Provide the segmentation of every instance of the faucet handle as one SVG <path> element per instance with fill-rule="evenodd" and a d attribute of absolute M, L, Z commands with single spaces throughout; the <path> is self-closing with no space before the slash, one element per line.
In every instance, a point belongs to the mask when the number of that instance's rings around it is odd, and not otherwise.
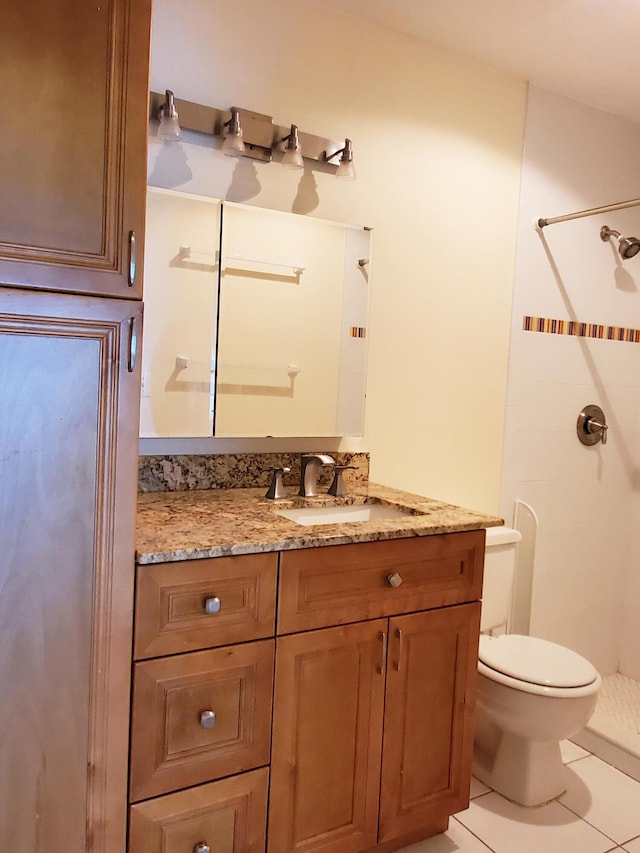
<path fill-rule="evenodd" d="M 356 470 L 356 466 L 352 465 L 334 465 L 334 478 L 328 490 L 328 494 L 337 497 L 341 497 L 347 495 L 347 490 L 343 478 L 343 471 L 350 469 Z"/>
<path fill-rule="evenodd" d="M 282 477 L 284 473 L 289 473 L 291 469 L 288 467 L 274 467 L 272 470 L 272 479 L 269 488 L 265 494 L 265 498 L 272 499 L 281 499 L 287 497 Z"/>

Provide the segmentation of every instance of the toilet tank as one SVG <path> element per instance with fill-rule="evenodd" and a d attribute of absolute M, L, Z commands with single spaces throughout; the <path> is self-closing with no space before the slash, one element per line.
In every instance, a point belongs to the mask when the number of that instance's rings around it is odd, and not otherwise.
<path fill-rule="evenodd" d="M 494 630 L 506 630 L 510 618 L 515 578 L 517 544 L 522 538 L 519 531 L 505 526 L 487 528 L 486 535 L 484 572 L 481 618 L 481 630 L 486 632 Z"/>

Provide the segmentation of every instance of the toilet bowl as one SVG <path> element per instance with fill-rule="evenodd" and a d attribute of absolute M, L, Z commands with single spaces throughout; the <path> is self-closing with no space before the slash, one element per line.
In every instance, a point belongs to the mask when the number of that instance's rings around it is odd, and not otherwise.
<path fill-rule="evenodd" d="M 480 637 L 473 773 L 478 779 L 516 803 L 527 806 L 539 805 L 558 797 L 567 789 L 559 742 L 575 734 L 585 726 L 595 709 L 601 678 L 591 663 L 578 654 L 558 644 L 532 637 L 508 633 L 492 636 L 486 631 L 503 629 L 508 620 L 515 570 L 515 549 L 521 535 L 517 532 L 503 527 L 488 529 L 485 562 L 485 584 L 481 628 L 485 633 Z"/>

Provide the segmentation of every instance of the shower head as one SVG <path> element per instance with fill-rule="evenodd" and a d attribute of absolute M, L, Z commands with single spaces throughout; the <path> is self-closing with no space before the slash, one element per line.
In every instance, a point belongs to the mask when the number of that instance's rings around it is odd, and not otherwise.
<path fill-rule="evenodd" d="M 634 237 L 622 237 L 620 232 L 603 225 L 600 231 L 600 239 L 607 242 L 611 236 L 615 237 L 618 241 L 618 251 L 623 260 L 631 258 L 640 252 L 640 240 Z"/>

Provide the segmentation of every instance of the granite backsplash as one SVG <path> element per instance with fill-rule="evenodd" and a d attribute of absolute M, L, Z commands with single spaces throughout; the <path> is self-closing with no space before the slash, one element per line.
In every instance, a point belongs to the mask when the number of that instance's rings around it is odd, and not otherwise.
<path fill-rule="evenodd" d="M 298 487 L 300 480 L 300 453 L 239 453 L 235 454 L 195 455 L 155 455 L 139 457 L 138 492 L 186 491 L 190 490 L 268 487 L 271 480 L 271 472 L 274 467 L 288 467 L 292 470 L 284 475 L 283 483 L 291 489 Z M 355 465 L 355 470 L 344 471 L 345 484 L 350 488 L 366 489 L 369 479 L 369 453 L 329 452 L 338 465 Z M 333 474 L 333 466 L 322 466 L 319 470 L 318 483 L 321 488 L 330 486 Z M 314 450 L 309 452 L 327 452 Z"/>

